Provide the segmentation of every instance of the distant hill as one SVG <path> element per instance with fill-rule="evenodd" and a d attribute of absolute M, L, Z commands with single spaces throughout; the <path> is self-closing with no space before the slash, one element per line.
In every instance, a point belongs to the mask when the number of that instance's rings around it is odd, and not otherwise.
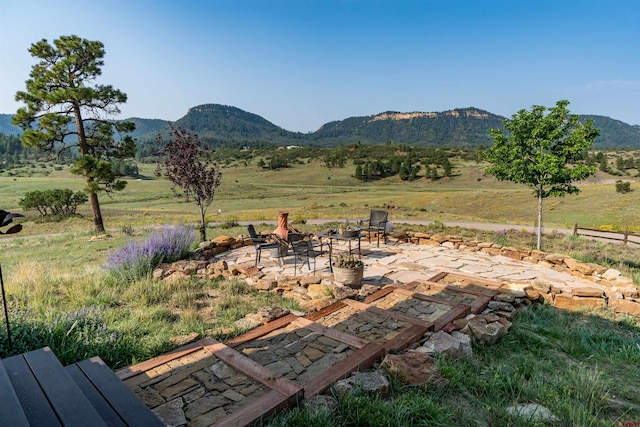
<path fill-rule="evenodd" d="M 0 114 L 0 133 L 7 135 L 21 134 L 22 132 L 20 128 L 12 125 L 12 120 L 13 114 Z"/>
<path fill-rule="evenodd" d="M 359 141 L 366 144 L 377 144 L 391 141 L 413 145 L 430 145 L 460 147 L 469 147 L 482 145 L 489 146 L 492 142 L 487 129 L 494 128 L 501 128 L 503 117 L 472 107 L 441 112 L 421 112 L 403 113 L 390 111 L 372 116 L 354 117 L 328 123 L 309 136 L 312 141 L 322 145 L 335 145 L 341 143 L 349 143 Z"/>
<path fill-rule="evenodd" d="M 327 123 L 312 133 L 293 132 L 282 128 L 255 114 L 247 112 L 235 107 L 216 104 L 206 104 L 190 108 L 186 115 L 175 121 L 175 126 L 193 130 L 203 139 L 216 146 L 238 146 L 249 144 L 254 146 L 267 143 L 279 145 L 311 145 L 328 147 L 359 142 L 363 144 L 380 144 L 390 142 L 419 146 L 438 146 L 447 148 L 489 146 L 493 143 L 487 131 L 491 128 L 501 128 L 504 117 L 473 107 L 456 109 L 442 112 L 412 112 L 406 113 L 389 111 L 370 116 L 353 117 Z M 596 139 L 593 149 L 614 149 L 623 148 L 640 149 L 640 125 L 633 126 L 605 116 L 581 115 L 583 119 L 591 118 L 602 134 Z M 136 125 L 136 130 L 133 134 L 141 146 L 152 146 L 158 134 L 167 135 L 169 121 L 156 119 L 130 118 Z M 0 114 L 0 133 L 19 134 L 19 129 L 11 126 L 11 114 Z"/>
<path fill-rule="evenodd" d="M 580 115 L 581 119 L 592 119 L 594 126 L 600 130 L 600 135 L 595 141 L 594 146 L 602 148 L 640 148 L 640 125 L 629 125 L 621 121 L 604 116 L 592 115 Z"/>

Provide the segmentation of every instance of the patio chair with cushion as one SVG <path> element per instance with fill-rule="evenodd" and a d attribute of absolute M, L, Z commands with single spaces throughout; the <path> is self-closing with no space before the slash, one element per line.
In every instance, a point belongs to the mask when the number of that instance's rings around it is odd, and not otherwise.
<path fill-rule="evenodd" d="M 368 232 L 368 240 L 371 244 L 371 233 L 376 233 L 377 239 L 377 247 L 379 247 L 380 239 L 380 235 L 382 235 L 384 240 L 385 245 L 387 242 L 387 234 L 386 234 L 388 219 L 388 211 L 384 210 L 371 210 L 370 215 L 368 222 L 364 222 L 361 225 L 361 230 L 364 232 Z"/>
<path fill-rule="evenodd" d="M 278 241 L 274 242 L 269 242 L 266 235 L 260 234 L 257 233 L 253 225 L 249 224 L 247 228 L 251 240 L 253 244 L 256 251 L 255 266 L 257 266 L 260 261 L 261 257 L 261 252 L 264 250 L 277 249 L 281 249 L 281 245 Z"/>

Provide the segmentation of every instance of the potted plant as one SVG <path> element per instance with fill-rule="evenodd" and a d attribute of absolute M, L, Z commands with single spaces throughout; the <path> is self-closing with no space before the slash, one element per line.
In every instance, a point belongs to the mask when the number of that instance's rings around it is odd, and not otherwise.
<path fill-rule="evenodd" d="M 349 237 L 347 238 L 355 237 L 359 235 L 361 231 L 360 227 L 354 227 L 350 225 L 348 220 L 346 220 L 345 225 L 340 225 L 338 231 L 339 235 L 342 237 Z"/>
<path fill-rule="evenodd" d="M 345 253 L 341 253 L 334 257 L 332 264 L 334 276 L 334 281 L 355 288 L 359 288 L 363 277 L 364 267 L 364 263 L 356 256 L 350 253 L 346 252 Z"/>

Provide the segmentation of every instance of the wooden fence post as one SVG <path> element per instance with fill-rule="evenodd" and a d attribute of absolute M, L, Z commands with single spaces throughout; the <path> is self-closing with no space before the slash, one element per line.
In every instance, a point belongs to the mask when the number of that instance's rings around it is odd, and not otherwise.
<path fill-rule="evenodd" d="M 628 237 L 629 233 L 629 229 L 628 226 L 625 230 L 624 237 L 623 241 L 625 246 L 627 245 Z"/>

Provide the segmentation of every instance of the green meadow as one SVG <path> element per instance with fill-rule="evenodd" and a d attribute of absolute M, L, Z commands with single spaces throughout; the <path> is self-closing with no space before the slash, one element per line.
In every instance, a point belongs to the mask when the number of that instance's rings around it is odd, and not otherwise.
<path fill-rule="evenodd" d="M 371 208 L 393 206 L 390 218 L 439 219 L 534 225 L 537 213 L 537 200 L 528 187 L 498 181 L 483 174 L 483 165 L 472 162 L 456 161 L 453 176 L 432 182 L 424 178 L 411 182 L 401 181 L 397 176 L 373 182 L 361 182 L 353 177 L 354 167 L 328 168 L 316 159 L 276 171 L 262 169 L 254 165 L 231 164 L 222 168 L 223 178 L 207 216 L 207 221 L 256 220 L 274 220 L 278 211 L 290 211 L 290 218 L 325 218 L 350 219 L 366 218 Z M 638 177 L 623 177 L 631 182 L 631 192 L 623 194 L 615 192 L 615 180 L 620 178 L 600 173 L 581 184 L 581 194 L 546 199 L 544 205 L 544 227 L 571 228 L 576 223 L 583 227 L 611 230 L 640 230 L 640 194 Z M 198 218 L 195 206 L 173 196 L 168 182 L 154 176 L 152 165 L 140 165 L 141 177 L 129 178 L 126 190 L 111 195 L 101 194 L 100 199 L 106 227 L 115 230 L 128 226 L 196 222 Z M 18 203 L 25 193 L 34 189 L 69 188 L 75 191 L 82 190 L 83 182 L 62 169 L 46 176 L 16 177 L 0 176 L 0 206 L 9 211 L 19 210 Z M 78 208 L 85 220 L 72 220 L 57 224 L 27 223 L 22 235 L 38 234 L 70 230 L 91 230 L 91 217 L 88 206 Z"/>
<path fill-rule="evenodd" d="M 177 346 L 170 338 L 195 332 L 222 340 L 243 332 L 233 325 L 236 320 L 266 304 L 297 310 L 297 304 L 272 293 L 259 293 L 243 283 L 231 280 L 190 280 L 167 285 L 145 276 L 130 282 L 118 281 L 104 270 L 108 255 L 131 240 L 143 241 L 162 225 L 198 223 L 197 207 L 174 197 L 167 182 L 154 176 L 152 165 L 140 165 L 141 176 L 130 178 L 125 192 L 100 196 L 104 222 L 112 238 L 92 242 L 93 222 L 87 205 L 79 209 L 81 216 L 56 222 L 42 222 L 32 213 L 27 213 L 22 233 L 0 238 L 0 257 L 13 331 L 13 351 L 9 351 L 3 324 L 0 333 L 0 357 L 49 345 L 64 364 L 97 355 L 115 369 L 162 354 Z M 550 409 L 559 419 L 547 425 L 607 426 L 640 420 L 640 377 L 640 320 L 604 312 L 566 313 L 544 305 L 516 314 L 511 332 L 493 347 L 474 346 L 474 356 L 460 361 L 438 360 L 438 367 L 450 383 L 443 388 L 406 386 L 394 381 L 389 396 L 358 395 L 339 398 L 338 412 L 330 416 L 296 409 L 262 423 L 275 426 L 421 426 L 425 425 L 530 426 L 543 424 L 514 418 L 504 409 L 511 404 L 536 402 Z M 370 209 L 391 207 L 391 218 L 425 219 L 437 222 L 428 226 L 396 225 L 400 229 L 434 230 L 516 246 L 530 246 L 534 241 L 528 233 L 515 229 L 499 234 L 469 229 L 447 228 L 438 222 L 448 219 L 533 226 L 538 202 L 529 189 L 484 176 L 481 163 L 456 161 L 452 178 L 403 182 L 395 177 L 365 184 L 353 178 L 354 167 L 328 168 L 317 160 L 274 171 L 233 162 L 223 167 L 223 178 L 207 216 L 208 222 L 224 223 L 224 227 L 209 226 L 208 237 L 246 233 L 245 228 L 232 225 L 238 220 L 275 220 L 277 212 L 285 209 L 307 231 L 323 228 L 302 222 L 317 218 L 348 220 L 367 218 Z M 632 191 L 625 194 L 615 192 L 616 177 L 601 173 L 581 185 L 581 194 L 545 200 L 544 219 L 546 228 L 571 228 L 576 223 L 583 227 L 640 232 L 640 180 L 627 175 Z M 543 240 L 543 250 L 564 253 L 585 261 L 607 263 L 640 282 L 640 255 L 638 249 L 550 233 Z M 64 169 L 38 175 L 29 168 L 14 176 L 0 175 L 0 208 L 20 212 L 18 201 L 28 191 L 58 188 L 82 189 L 84 183 Z"/>

